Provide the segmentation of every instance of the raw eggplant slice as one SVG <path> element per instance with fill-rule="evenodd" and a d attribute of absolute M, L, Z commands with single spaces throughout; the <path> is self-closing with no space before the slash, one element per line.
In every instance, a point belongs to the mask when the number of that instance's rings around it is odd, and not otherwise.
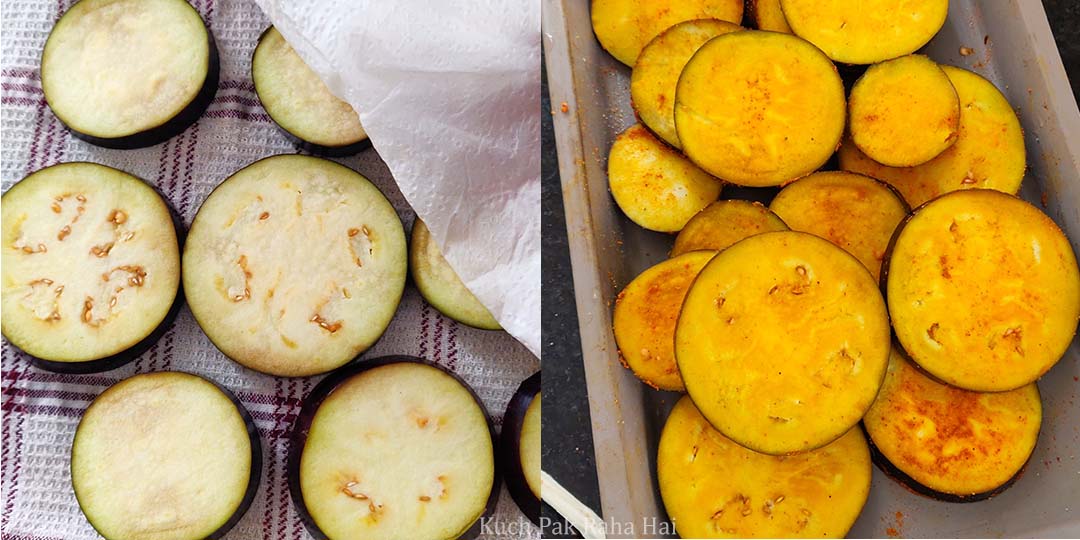
<path fill-rule="evenodd" d="M 713 428 L 688 397 L 682 397 L 670 413 L 660 437 L 657 461 L 657 475 L 662 500 L 680 535 L 685 538 L 737 538 L 844 537 L 859 515 L 869 495 L 872 470 L 866 439 L 860 429 L 852 429 L 835 441 L 821 448 L 791 456 L 774 456 L 758 453 L 738 445 Z"/>
<path fill-rule="evenodd" d="M 967 391 L 940 383 L 922 373 L 894 347 L 882 389 L 864 420 L 874 460 L 887 474 L 917 492 L 939 499 L 954 502 L 971 502 L 988 498 L 1005 490 L 1018 478 L 1034 450 L 1040 429 L 1042 410 L 1037 384 L 1032 383 L 1011 391 L 987 393 Z"/>
<path fill-rule="evenodd" d="M 757 29 L 791 34 L 792 30 L 788 24 L 780 5 L 780 0 L 748 0 L 747 4 L 750 11 L 751 17 L 754 22 Z"/>
<path fill-rule="evenodd" d="M 612 145 L 608 161 L 608 176 L 609 188 L 619 208 L 633 221 L 643 228 L 663 232 L 674 232 L 680 230 L 692 217 L 718 197 L 723 187 L 722 182 L 699 168 L 679 153 L 656 138 L 643 126 L 635 124 L 620 134 Z"/>
<path fill-rule="evenodd" d="M 217 89 L 219 74 L 218 52 L 212 35 L 195 9 L 184 0 L 82 0 L 77 2 L 57 21 L 44 47 L 41 63 L 41 82 L 46 101 L 56 116 L 76 136 L 98 146 L 121 149 L 139 148 L 158 144 L 178 134 L 197 121 L 213 99 Z"/>
<path fill-rule="evenodd" d="M 192 224 L 183 254 L 183 277 L 185 293 L 193 315 L 208 337 L 226 356 L 251 369 L 280 376 L 304 376 L 327 372 L 343 365 L 371 346 L 384 333 L 398 306 L 406 279 L 407 253 L 403 227 L 394 208 L 376 186 L 351 169 L 324 159 L 299 155 L 280 155 L 262 159 L 233 174 L 214 190 L 204 202 Z"/>
<path fill-rule="evenodd" d="M 885 181 L 898 189 L 911 207 L 916 207 L 944 193 L 962 189 L 988 188 L 1014 194 L 1019 190 L 1026 166 L 1026 157 L 1023 133 L 1016 114 L 1006 99 L 991 82 L 972 72 L 943 64 L 943 69 L 955 88 L 960 100 L 960 115 L 959 134 L 955 142 L 938 156 L 921 165 L 905 168 L 889 167 L 876 162 L 865 155 L 847 138 L 839 150 L 838 158 L 841 169 L 863 174 Z"/>
<path fill-rule="evenodd" d="M 792 35 L 751 30 L 720 35 L 702 46 L 686 65 L 679 79 L 675 99 L 675 122 L 682 149 L 690 160 L 709 173 L 731 183 L 754 187 L 776 186 L 808 174 L 823 165 L 834 154 L 843 134 L 846 110 L 843 84 L 833 63 L 810 43 Z"/>
<path fill-rule="evenodd" d="M 306 399 L 291 436 L 288 460 L 290 490 L 295 507 L 314 538 L 347 539 L 422 538 L 447 540 L 474 537 L 480 530 L 480 517 L 493 514 L 500 489 L 495 471 L 494 428 L 481 401 L 466 383 L 443 367 L 417 358 L 397 356 L 370 360 L 341 369 L 324 379 Z"/>
<path fill-rule="evenodd" d="M 944 24 L 948 11 L 948 0 L 911 0 L 904 2 L 902 9 L 895 0 L 780 0 L 784 16 L 794 33 L 814 44 L 835 61 L 850 64 L 870 64 L 913 53 L 932 39 Z"/>
<path fill-rule="evenodd" d="M 641 380 L 653 388 L 680 392 L 685 390 L 676 362 L 673 344 L 676 324 L 686 294 L 695 278 L 708 261 L 715 255 L 715 251 L 692 251 L 661 262 L 644 271 L 626 286 L 617 296 L 613 317 L 614 335 L 619 348 L 620 359 Z"/>
<path fill-rule="evenodd" d="M 688 252 L 698 250 L 722 250 L 747 237 L 766 232 L 786 231 L 790 230 L 781 218 L 760 203 L 741 200 L 721 200 L 711 204 L 693 217 L 679 233 L 676 238 L 670 256 L 675 257 Z"/>
<path fill-rule="evenodd" d="M 666 30 L 647 44 L 634 63 L 631 76 L 630 89 L 632 105 L 641 122 L 662 140 L 676 148 L 680 145 L 674 122 L 674 101 L 677 83 L 683 68 L 697 50 L 706 42 L 716 36 L 742 29 L 738 24 L 714 19 L 700 19 L 680 23 Z"/>
<path fill-rule="evenodd" d="M 308 67 L 275 27 L 270 27 L 261 36 L 252 57 L 252 78 L 256 92 L 265 110 L 274 121 L 306 150 L 318 154 L 333 157 L 352 155 L 369 146 L 370 142 L 356 112 L 349 104 L 332 94 L 316 73 Z"/>
<path fill-rule="evenodd" d="M 415 219 L 413 226 L 409 251 L 409 266 L 413 280 L 424 299 L 444 315 L 461 323 L 474 327 L 487 330 L 500 330 L 501 327 L 491 314 L 468 289 L 443 257 L 437 244 L 431 240 L 429 229 L 421 220 Z"/>
<path fill-rule="evenodd" d="M 922 55 L 909 55 L 870 66 L 854 85 L 849 98 L 849 130 L 853 143 L 866 155 L 879 163 L 894 167 L 908 167 L 922 164 L 937 156 L 954 143 L 958 135 L 960 118 L 960 101 L 949 78 L 937 63 Z"/>
<path fill-rule="evenodd" d="M 112 369 L 137 357 L 154 343 L 169 326 L 179 308 L 180 258 L 176 227 L 167 204 L 152 187 L 123 171 L 92 163 L 78 162 L 55 165 L 35 172 L 13 186 L 2 198 L 2 333 L 14 345 L 36 359 L 35 363 L 46 370 L 84 374 Z"/>
<path fill-rule="evenodd" d="M 989 392 L 1011 390 L 1032 383 L 1059 361 L 1072 341 L 1080 314 L 1080 272 L 1069 240 L 1050 218 L 1020 198 L 993 190 L 977 189 L 948 193 L 922 206 L 901 224 L 894 237 L 883 273 L 887 300 L 897 338 L 912 360 L 932 375 L 949 384 L 969 390 Z"/>
<path fill-rule="evenodd" d="M 220 538 L 239 521 L 255 497 L 261 472 L 261 448 L 257 429 L 249 414 L 230 392 L 201 377 L 181 372 L 159 372 L 133 376 L 114 385 L 97 397 L 85 412 L 76 431 L 71 454 L 72 485 L 81 509 L 96 531 L 107 539 L 195 540 Z"/>
<path fill-rule="evenodd" d="M 862 175 L 840 171 L 816 172 L 788 185 L 772 201 L 769 208 L 794 230 L 811 233 L 826 239 L 852 254 L 869 269 L 875 280 L 879 280 L 882 263 L 894 231 L 910 210 L 901 196 L 890 185 Z"/>
<path fill-rule="evenodd" d="M 508 490 L 520 510 L 535 524 L 540 525 L 540 512 L 541 500 L 540 485 L 541 453 L 541 372 L 537 372 L 521 383 L 508 405 L 503 418 L 503 425 L 500 437 L 500 449 L 503 475 L 506 481 Z"/>
<path fill-rule="evenodd" d="M 826 240 L 810 234 L 792 231 L 759 234 L 741 241 L 716 255 L 702 270 L 686 295 L 675 331 L 675 351 L 677 363 L 688 393 L 706 418 L 725 436 L 755 451 L 776 455 L 813 450 L 836 440 L 860 420 L 873 401 L 884 377 L 890 346 L 889 321 L 877 283 L 859 260 Z"/>
<path fill-rule="evenodd" d="M 632 67 L 643 47 L 663 31 L 678 23 L 690 20 L 711 18 L 737 23 L 742 20 L 745 0 L 593 0 L 591 4 L 591 19 L 593 29 L 602 47 L 623 64 Z"/>

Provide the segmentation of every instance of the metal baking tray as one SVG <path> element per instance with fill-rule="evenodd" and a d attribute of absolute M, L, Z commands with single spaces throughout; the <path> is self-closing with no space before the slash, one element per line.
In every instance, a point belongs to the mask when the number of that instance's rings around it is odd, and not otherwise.
<path fill-rule="evenodd" d="M 618 291 L 642 270 L 665 258 L 674 237 L 640 229 L 621 213 L 607 191 L 606 156 L 616 134 L 635 122 L 628 91 L 629 70 L 604 52 L 592 33 L 588 2 L 581 0 L 543 0 L 543 31 L 582 344 L 603 515 L 611 537 L 658 536 L 666 532 L 656 524 L 668 521 L 655 482 L 655 452 L 661 427 L 678 395 L 649 389 L 619 363 L 611 327 L 612 304 Z M 944 28 L 923 51 L 937 61 L 974 70 L 993 81 L 1018 111 L 1025 133 L 1029 168 L 1020 194 L 1035 205 L 1044 202 L 1045 211 L 1066 231 L 1076 252 L 1080 252 L 1080 116 L 1041 3 L 1033 0 L 952 1 Z M 1062 361 L 1038 382 L 1045 410 L 1038 446 L 1023 475 L 1011 489 L 988 501 L 962 504 L 940 502 L 911 493 L 875 468 L 870 499 L 850 534 L 854 537 L 996 537 L 1007 536 L 1080 537 L 1080 339 L 1075 339 Z M 974 54 L 961 56 L 960 46 L 973 48 Z"/>

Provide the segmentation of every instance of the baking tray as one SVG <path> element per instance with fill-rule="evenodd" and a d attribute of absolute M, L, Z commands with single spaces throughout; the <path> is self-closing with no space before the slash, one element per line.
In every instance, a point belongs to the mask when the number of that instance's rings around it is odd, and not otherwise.
<path fill-rule="evenodd" d="M 611 537 L 657 537 L 666 533 L 658 524 L 667 520 L 655 480 L 655 449 L 663 422 L 678 396 L 646 387 L 619 363 L 611 327 L 611 309 L 617 291 L 641 271 L 665 258 L 674 237 L 641 229 L 621 214 L 607 190 L 606 155 L 616 134 L 635 122 L 628 91 L 629 69 L 604 52 L 592 34 L 588 2 L 581 0 L 543 0 L 544 40 L 587 385 L 603 517 Z M 1080 116 L 1041 3 L 1033 0 L 996 0 L 992 2 L 952 0 L 944 28 L 922 51 L 938 61 L 974 70 L 992 80 L 1017 110 L 1025 132 L 1029 168 L 1020 195 L 1039 205 L 1066 231 L 1076 252 L 1080 252 Z M 1044 418 L 1038 446 L 1024 474 L 1011 489 L 988 501 L 963 504 L 939 502 L 910 493 L 875 468 L 871 495 L 862 514 L 849 534 L 854 537 L 992 537 L 1011 536 L 1080 537 L 1080 339 L 1076 338 L 1062 361 L 1038 382 L 1044 404 Z M 973 48 L 974 54 L 961 56 L 960 46 Z"/>

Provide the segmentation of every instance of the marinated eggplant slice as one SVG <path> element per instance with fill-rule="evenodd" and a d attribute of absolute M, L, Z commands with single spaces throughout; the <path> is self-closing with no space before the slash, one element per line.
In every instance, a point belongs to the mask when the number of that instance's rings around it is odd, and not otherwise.
<path fill-rule="evenodd" d="M 759 452 L 776 455 L 813 450 L 834 441 L 856 424 L 872 403 L 884 376 L 890 347 L 890 330 L 884 302 L 873 276 L 851 254 L 814 235 L 793 231 L 765 233 L 747 238 L 720 252 L 703 268 L 687 294 L 675 330 L 675 356 L 688 393 L 712 425 L 733 441 Z"/>
<path fill-rule="evenodd" d="M 698 49 L 706 42 L 716 36 L 743 29 L 736 24 L 714 19 L 700 19 L 679 23 L 666 30 L 648 43 L 637 58 L 631 76 L 630 89 L 632 104 L 641 122 L 666 143 L 680 149 L 680 145 L 674 122 L 674 101 L 677 83 L 684 66 Z"/>
<path fill-rule="evenodd" d="M 692 283 L 704 265 L 715 255 L 715 251 L 692 251 L 661 262 L 638 275 L 617 297 L 613 318 L 614 335 L 619 348 L 620 359 L 643 382 L 658 389 L 684 392 L 684 385 L 676 363 L 674 345 L 675 327 L 684 298 Z"/>
<path fill-rule="evenodd" d="M 808 174 L 824 164 L 835 151 L 843 134 L 846 110 L 843 84 L 833 63 L 813 45 L 795 36 L 771 32 L 747 30 L 718 36 L 702 46 L 684 68 L 677 86 L 674 117 L 679 139 L 688 158 L 710 174 L 739 185 L 755 187 L 775 186 Z"/>
<path fill-rule="evenodd" d="M 880 179 L 896 187 L 913 208 L 943 193 L 962 189 L 989 188 L 1008 193 L 1017 193 L 1024 175 L 1026 160 L 1023 132 L 1015 113 L 1006 99 L 991 82 L 972 72 L 943 64 L 943 69 L 957 92 L 960 102 L 959 133 L 954 143 L 935 158 L 921 165 L 905 168 L 889 167 L 876 162 L 864 155 L 848 138 L 838 151 L 839 168 Z"/>
<path fill-rule="evenodd" d="M 541 373 L 537 372 L 521 383 L 508 405 L 503 418 L 503 425 L 500 441 L 500 449 L 503 475 L 506 480 L 508 490 L 519 508 L 535 524 L 540 525 L 541 492 L 540 487 L 541 453 Z"/>
<path fill-rule="evenodd" d="M 1074 338 L 1080 313 L 1080 273 L 1070 242 L 1054 222 L 1035 207 L 1016 197 L 992 190 L 979 189 L 948 193 L 926 204 L 905 220 L 895 234 L 883 273 L 889 310 L 898 340 L 913 361 L 935 377 L 951 385 L 970 390 L 987 392 L 1013 390 L 1035 381 L 1061 358 Z"/>
<path fill-rule="evenodd" d="M 869 495 L 872 471 L 871 460 L 865 437 L 860 429 L 851 429 L 836 441 L 821 448 L 791 456 L 774 456 L 758 453 L 740 446 L 713 428 L 688 397 L 682 397 L 670 413 L 660 437 L 657 461 L 657 474 L 662 501 L 679 534 L 685 538 L 779 538 L 844 537 L 859 515 Z"/>
<path fill-rule="evenodd" d="M 46 101 L 59 120 L 76 136 L 99 146 L 121 149 L 138 148 L 158 144 L 178 134 L 197 121 L 213 99 L 218 85 L 219 65 L 218 52 L 212 35 L 194 8 L 184 0 L 81 0 L 73 5 L 56 23 L 45 44 L 41 62 L 41 82 Z"/>
<path fill-rule="evenodd" d="M 935 62 L 922 55 L 908 55 L 871 66 L 854 85 L 849 100 L 850 133 L 853 143 L 866 155 L 877 162 L 894 167 L 908 167 L 922 164 L 937 156 L 954 143 L 958 135 L 960 116 L 959 98 L 948 76 Z"/>
<path fill-rule="evenodd" d="M 838 171 L 815 173 L 786 186 L 772 201 L 769 208 L 794 230 L 811 233 L 828 240 L 855 256 L 871 272 L 876 282 L 880 276 L 881 266 L 891 238 L 897 226 L 907 214 L 909 209 L 900 195 L 888 185 L 863 175 Z"/>
<path fill-rule="evenodd" d="M 494 428 L 480 400 L 466 384 L 450 372 L 430 362 L 408 357 L 384 357 L 341 369 L 323 380 L 306 399 L 291 436 L 289 456 L 290 493 L 310 533 L 316 538 L 347 539 L 421 538 L 445 540 L 474 537 L 479 531 L 480 517 L 493 513 L 498 494 L 494 452 Z"/>
<path fill-rule="evenodd" d="M 426 301 L 444 315 L 469 326 L 487 330 L 498 330 L 502 328 L 491 314 L 467 288 L 442 255 L 437 244 L 431 240 L 430 232 L 422 220 L 416 219 L 413 226 L 409 251 L 409 265 L 413 279 L 419 291 Z"/>
<path fill-rule="evenodd" d="M 902 7 L 894 0 L 780 0 L 783 13 L 794 33 L 814 44 L 835 61 L 850 64 L 870 64 L 913 53 L 932 39 L 944 24 L 948 11 L 948 0 L 911 0 L 904 2 Z"/>
<path fill-rule="evenodd" d="M 36 171 L 12 187 L 2 198 L 2 333 L 11 343 L 33 357 L 40 367 L 54 371 L 82 373 L 112 369 L 137 357 L 164 333 L 179 307 L 180 261 L 177 234 L 169 208 L 155 190 L 134 176 L 103 165 L 82 162 L 61 164 Z"/>
<path fill-rule="evenodd" d="M 303 149 L 328 157 L 353 155 L 371 144 L 361 124 L 357 112 L 347 103 L 334 95 L 311 68 L 307 66 L 275 27 L 271 27 L 261 35 L 252 57 L 252 78 L 256 92 L 266 112 L 289 135 L 300 142 Z"/>
<path fill-rule="evenodd" d="M 916 492 L 951 502 L 970 502 L 988 498 L 1006 489 L 1018 477 L 1034 450 L 1040 429 L 1042 410 L 1037 384 L 1032 383 L 1011 391 L 987 393 L 967 391 L 940 383 L 923 374 L 894 347 L 883 387 L 863 422 L 870 439 L 873 458 L 884 471 Z"/>
<path fill-rule="evenodd" d="M 111 386 L 90 404 L 77 428 L 71 452 L 71 470 L 73 489 L 82 511 L 99 534 L 108 539 L 195 540 L 220 538 L 239 521 L 255 497 L 261 472 L 261 447 L 257 430 L 249 414 L 229 392 L 200 377 L 182 372 L 160 372 L 136 375 Z"/>
<path fill-rule="evenodd" d="M 193 315 L 208 337 L 226 356 L 251 369 L 281 376 L 305 376 L 326 372 L 343 365 L 371 346 L 384 333 L 398 306 L 406 279 L 407 253 L 403 227 L 394 208 L 376 186 L 354 171 L 329 160 L 299 155 L 279 155 L 260 160 L 233 174 L 212 192 L 197 213 L 186 242 L 183 259 L 184 290 Z"/>
<path fill-rule="evenodd" d="M 620 209 L 634 222 L 647 229 L 663 232 L 674 232 L 679 230 L 700 210 L 717 199 L 722 189 L 723 183 L 700 169 L 679 153 L 656 138 L 640 124 L 635 124 L 619 135 L 612 146 L 608 161 L 608 179 L 611 192 Z"/>
<path fill-rule="evenodd" d="M 741 200 L 722 200 L 711 204 L 693 217 L 679 233 L 676 238 L 670 256 L 675 257 L 688 252 L 698 250 L 722 250 L 747 237 L 766 232 L 785 231 L 789 229 L 782 219 L 760 203 Z"/>
<path fill-rule="evenodd" d="M 757 29 L 791 34 L 792 31 L 786 20 L 780 4 L 780 0 L 748 0 L 748 6 L 753 20 Z"/>
<path fill-rule="evenodd" d="M 738 23 L 742 20 L 744 0 L 594 0 L 591 4 L 591 16 L 592 26 L 600 45 L 619 61 L 628 66 L 633 66 L 644 46 L 663 31 L 680 22 L 691 20 L 709 18 Z"/>

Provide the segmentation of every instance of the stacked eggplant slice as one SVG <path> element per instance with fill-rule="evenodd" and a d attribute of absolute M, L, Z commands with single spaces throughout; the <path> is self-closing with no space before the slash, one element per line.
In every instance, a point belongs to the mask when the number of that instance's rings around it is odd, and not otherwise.
<path fill-rule="evenodd" d="M 657 468 L 661 497 L 680 534 L 693 537 L 845 536 L 869 494 L 870 460 L 909 489 L 944 501 L 967 502 L 994 496 L 1015 481 L 1036 447 L 1042 414 L 1036 381 L 1064 356 L 1080 321 L 1080 272 L 1069 241 L 1050 217 L 1016 196 L 1024 174 L 1025 150 L 1019 120 L 1007 100 L 991 82 L 970 71 L 915 54 L 945 24 L 948 0 L 906 2 L 838 0 L 754 0 L 746 15 L 756 29 L 737 28 L 741 13 L 720 2 L 639 2 L 631 9 L 609 0 L 592 2 L 592 23 L 598 40 L 617 60 L 630 66 L 630 92 L 639 123 L 617 136 L 608 156 L 608 179 L 613 199 L 630 221 L 650 230 L 677 234 L 669 258 L 643 271 L 620 292 L 614 306 L 613 329 L 621 360 L 645 385 L 685 394 L 671 413 L 659 442 Z"/>

